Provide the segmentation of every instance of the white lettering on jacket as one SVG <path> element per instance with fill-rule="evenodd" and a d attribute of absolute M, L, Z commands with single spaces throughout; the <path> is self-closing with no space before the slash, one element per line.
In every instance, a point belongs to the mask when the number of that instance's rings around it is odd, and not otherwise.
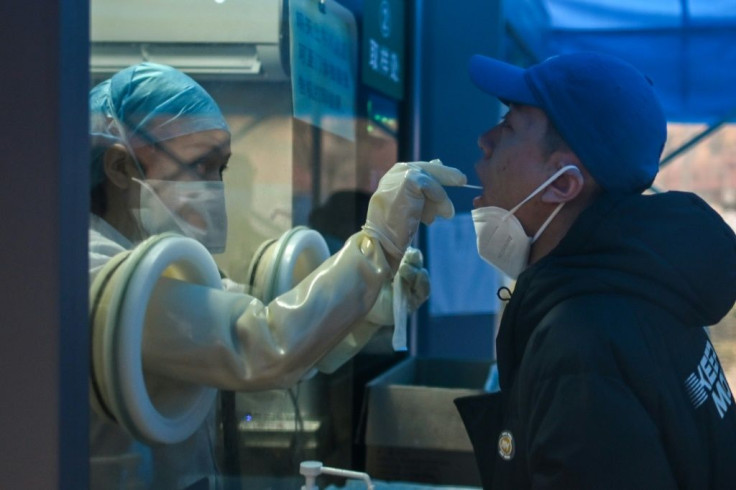
<path fill-rule="evenodd" d="M 698 408 L 711 398 L 720 417 L 723 418 L 726 412 L 732 403 L 732 395 L 728 384 L 712 344 L 708 341 L 706 341 L 705 351 L 700 361 L 694 370 L 685 381 L 685 385 L 689 396 L 695 408 Z"/>

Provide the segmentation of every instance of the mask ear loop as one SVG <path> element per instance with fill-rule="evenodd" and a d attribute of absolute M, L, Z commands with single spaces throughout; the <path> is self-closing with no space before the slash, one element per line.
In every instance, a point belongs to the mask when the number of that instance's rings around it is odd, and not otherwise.
<path fill-rule="evenodd" d="M 121 141 L 127 150 L 140 174 L 142 179 L 131 177 L 132 180 L 143 186 L 146 179 L 146 176 L 140 163 L 137 158 L 129 141 L 123 125 L 117 116 L 112 100 L 111 96 L 108 92 L 106 95 L 106 101 L 111 119 L 120 136 Z M 146 237 L 147 233 L 143 227 L 140 215 L 140 209 L 132 208 L 129 211 L 136 226 L 140 237 Z"/>
<path fill-rule="evenodd" d="M 550 184 L 566 172 L 570 170 L 580 171 L 575 165 L 566 165 L 556 172 L 539 186 L 528 196 L 508 212 L 504 219 L 513 214 L 524 204 L 541 192 Z M 556 208 L 547 220 L 546 220 L 535 234 L 531 241 L 533 244 L 541 234 L 548 226 L 554 218 L 561 210 L 565 203 L 561 202 Z"/>
<path fill-rule="evenodd" d="M 561 210 L 565 203 L 566 202 L 561 202 L 555 209 L 548 218 L 542 225 L 532 238 L 531 243 L 534 243 L 548 226 L 554 218 Z"/>
<path fill-rule="evenodd" d="M 542 225 L 532 238 L 531 243 L 534 243 L 557 215 L 561 211 L 562 207 L 567 203 L 561 201 L 558 205 L 548 218 Z M 569 170 L 574 170 L 578 172 L 580 171 L 576 166 L 572 165 L 567 165 L 559 170 L 538 189 L 535 194 L 545 188 L 560 176 Z"/>

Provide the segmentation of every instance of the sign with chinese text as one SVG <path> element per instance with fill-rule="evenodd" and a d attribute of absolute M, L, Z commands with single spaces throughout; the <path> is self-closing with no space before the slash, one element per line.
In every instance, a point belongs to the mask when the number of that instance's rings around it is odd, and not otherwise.
<path fill-rule="evenodd" d="M 294 117 L 352 141 L 355 139 L 355 112 L 357 36 L 354 17 L 347 9 L 333 1 L 305 0 L 291 0 L 289 4 L 291 77 Z"/>
<path fill-rule="evenodd" d="M 365 0 L 362 47 L 362 79 L 363 83 L 399 101 L 403 98 L 403 87 L 405 78 L 404 67 L 404 5 L 403 0 Z"/>

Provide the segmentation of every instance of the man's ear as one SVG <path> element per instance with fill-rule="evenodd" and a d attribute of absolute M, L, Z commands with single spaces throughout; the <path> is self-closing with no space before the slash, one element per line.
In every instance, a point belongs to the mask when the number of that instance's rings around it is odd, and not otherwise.
<path fill-rule="evenodd" d="M 574 167 L 567 170 L 551 183 L 542 193 L 541 198 L 543 202 L 550 203 L 560 203 L 572 201 L 581 193 L 584 187 L 585 180 L 580 169 L 580 163 L 578 159 L 574 157 L 567 156 L 567 158 L 559 160 L 555 165 L 557 170 L 570 166 Z"/>
<path fill-rule="evenodd" d="M 123 145 L 118 144 L 114 144 L 106 150 L 103 159 L 103 168 L 108 181 L 120 189 L 127 189 L 131 184 L 131 178 L 139 174 L 135 169 L 135 163 Z"/>

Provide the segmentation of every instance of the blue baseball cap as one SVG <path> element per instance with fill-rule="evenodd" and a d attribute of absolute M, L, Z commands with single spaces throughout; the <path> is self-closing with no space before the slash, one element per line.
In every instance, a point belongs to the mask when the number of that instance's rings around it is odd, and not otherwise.
<path fill-rule="evenodd" d="M 469 72 L 472 80 L 481 90 L 497 97 L 505 104 L 514 103 L 538 107 L 543 110 L 598 184 L 607 191 L 629 193 L 640 193 L 651 185 L 658 171 L 660 158 L 667 135 L 666 118 L 649 79 L 627 62 L 613 56 L 587 52 L 553 56 L 526 69 L 480 55 L 472 56 L 469 65 Z"/>

